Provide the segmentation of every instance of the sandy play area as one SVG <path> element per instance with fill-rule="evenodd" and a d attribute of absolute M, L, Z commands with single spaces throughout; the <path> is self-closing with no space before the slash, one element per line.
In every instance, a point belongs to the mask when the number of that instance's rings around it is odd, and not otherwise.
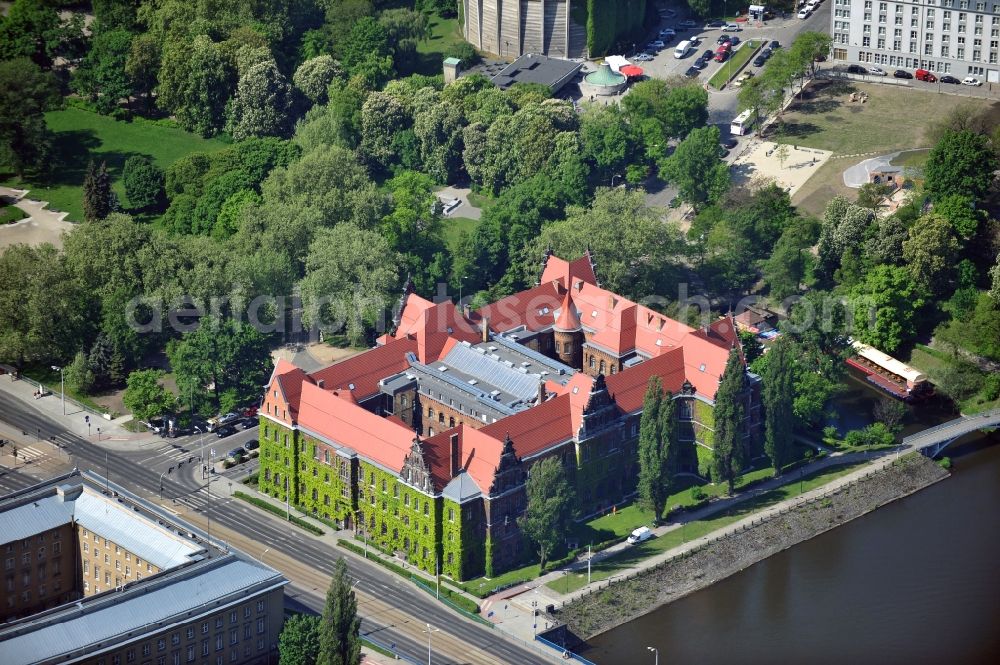
<path fill-rule="evenodd" d="M 734 184 L 744 184 L 755 180 L 772 179 L 792 195 L 830 158 L 831 152 L 817 149 L 786 145 L 787 154 L 783 155 L 779 144 L 766 141 L 752 143 L 748 153 L 741 156 L 733 163 L 731 170 Z"/>

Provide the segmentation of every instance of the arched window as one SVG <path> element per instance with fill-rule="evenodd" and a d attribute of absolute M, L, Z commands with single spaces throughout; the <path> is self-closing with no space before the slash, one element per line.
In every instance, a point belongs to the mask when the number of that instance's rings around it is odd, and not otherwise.
<path fill-rule="evenodd" d="M 605 374 L 606 370 L 606 362 L 602 359 L 600 362 L 599 367 L 599 371 L 601 374 Z"/>

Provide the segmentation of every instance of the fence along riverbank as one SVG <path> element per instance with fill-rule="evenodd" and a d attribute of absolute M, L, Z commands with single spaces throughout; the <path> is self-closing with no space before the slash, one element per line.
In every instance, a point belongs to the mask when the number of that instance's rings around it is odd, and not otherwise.
<path fill-rule="evenodd" d="M 918 454 L 910 454 L 891 464 L 874 470 L 851 483 L 818 495 L 766 517 L 750 518 L 735 530 L 701 544 L 665 561 L 657 566 L 619 579 L 614 579 L 556 610 L 555 618 L 565 624 L 568 647 L 625 623 L 734 574 L 759 561 L 924 488 L 949 476 L 938 464 Z"/>

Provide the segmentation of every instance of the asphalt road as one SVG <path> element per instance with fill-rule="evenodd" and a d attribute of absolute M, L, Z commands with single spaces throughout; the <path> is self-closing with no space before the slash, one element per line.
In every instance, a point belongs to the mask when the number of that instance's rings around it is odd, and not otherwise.
<path fill-rule="evenodd" d="M 412 620 L 410 624 L 382 622 L 376 617 L 363 615 L 362 631 L 387 644 L 395 642 L 398 652 L 419 663 L 427 657 L 426 642 L 417 635 L 427 622 L 440 630 L 440 641 L 448 640 L 463 647 L 446 654 L 435 650 L 435 663 L 545 663 L 549 661 L 532 651 L 516 644 L 495 631 L 458 616 L 426 594 L 380 568 L 347 556 L 350 573 L 359 583 L 356 589 L 362 604 L 379 601 L 389 609 L 399 610 Z M 210 499 L 195 476 L 198 454 L 198 436 L 165 441 L 161 447 L 146 446 L 134 452 L 109 451 L 79 437 L 9 395 L 0 393 L 0 419 L 25 432 L 36 434 L 62 448 L 80 470 L 93 470 L 145 498 L 156 499 L 162 476 L 164 499 L 175 499 L 179 504 L 203 515 Z M 328 580 L 336 560 L 345 554 L 237 501 L 212 501 L 211 523 L 245 536 L 259 547 L 258 552 L 247 552 L 258 557 L 266 550 L 281 554 L 304 570 L 322 573 L 322 578 Z M 311 588 L 293 588 L 294 600 L 314 610 L 321 609 L 325 586 L 318 584 Z M 256 436 L 255 429 L 228 437 L 220 444 L 218 438 L 206 437 L 206 448 L 212 444 L 227 451 L 242 441 Z M 14 470 L 0 479 L 5 489 L 34 483 Z M 171 465 L 174 472 L 165 473 Z"/>

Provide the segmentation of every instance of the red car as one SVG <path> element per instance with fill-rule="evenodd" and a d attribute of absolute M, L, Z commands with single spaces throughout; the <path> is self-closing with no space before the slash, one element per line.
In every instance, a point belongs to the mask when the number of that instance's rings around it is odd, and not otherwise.
<path fill-rule="evenodd" d="M 254 405 L 246 408 L 243 410 L 242 415 L 249 418 L 256 417 L 258 410 L 258 406 Z"/>
<path fill-rule="evenodd" d="M 730 52 L 727 47 L 721 47 L 715 52 L 714 60 L 718 62 L 724 62 L 728 57 Z"/>

